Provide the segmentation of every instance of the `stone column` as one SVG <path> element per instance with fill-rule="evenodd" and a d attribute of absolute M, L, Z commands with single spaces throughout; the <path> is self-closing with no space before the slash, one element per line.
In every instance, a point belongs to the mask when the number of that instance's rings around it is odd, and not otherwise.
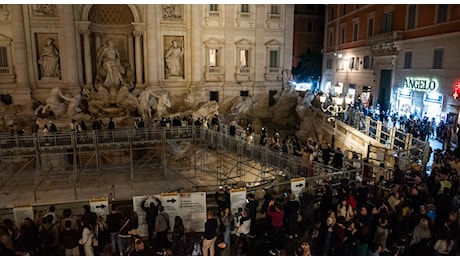
<path fill-rule="evenodd" d="M 130 68 L 131 69 L 134 71 L 135 71 L 135 67 L 134 62 L 135 62 L 134 53 L 133 36 L 131 33 L 126 33 L 125 35 L 127 40 L 128 54 L 128 60 Z"/>
<path fill-rule="evenodd" d="M 27 5 L 22 5 L 16 4 L 14 5 L 8 5 L 11 11 L 11 21 L 13 30 L 12 31 L 14 42 L 12 45 L 13 47 L 14 61 L 12 60 L 14 67 L 14 72 L 16 75 L 16 82 L 20 84 L 28 83 L 34 81 L 33 78 L 29 78 L 28 60 L 32 60 L 33 66 L 36 66 L 37 62 L 37 59 L 33 58 L 28 59 L 27 54 L 26 41 L 25 37 L 24 22 L 23 12 L 22 8 L 28 8 Z M 30 71 L 34 71 L 32 68 Z"/>
<path fill-rule="evenodd" d="M 65 46 L 65 52 L 60 52 L 60 59 L 62 78 L 65 81 L 77 85 L 78 89 L 79 74 L 79 70 L 75 68 L 78 63 L 78 57 L 76 44 L 77 42 L 77 37 L 75 32 L 75 28 L 73 12 L 73 5 L 60 5 L 62 12 L 62 27 L 60 40 L 59 44 L 61 48 Z"/>
<path fill-rule="evenodd" d="M 202 9 L 201 5 L 190 5 L 191 10 L 190 31 L 190 40 L 191 38 L 190 48 L 185 50 L 184 63 L 184 73 L 188 70 L 186 70 L 187 66 L 191 69 L 191 82 L 200 82 L 202 75 L 202 71 L 205 65 L 201 63 L 203 54 L 202 32 L 201 27 L 202 13 Z M 187 78 L 188 74 L 184 74 L 186 79 L 190 82 L 190 78 Z"/>
<path fill-rule="evenodd" d="M 82 30 L 81 33 L 83 36 L 84 51 L 84 55 L 83 60 L 84 58 L 85 71 L 86 85 L 91 85 L 93 84 L 92 77 L 92 67 L 91 60 L 90 41 L 89 36 L 90 32 L 87 30 Z"/>
<path fill-rule="evenodd" d="M 101 48 L 103 44 L 102 41 L 102 37 L 101 33 L 94 33 L 95 37 L 95 46 L 96 51 L 100 49 L 98 48 Z"/>
<path fill-rule="evenodd" d="M 135 63 L 136 81 L 136 85 L 139 85 L 143 83 L 142 81 L 143 77 L 142 55 L 142 37 L 141 37 L 143 33 L 138 31 L 133 32 L 133 33 L 135 37 Z"/>
<path fill-rule="evenodd" d="M 162 76 L 161 79 L 163 79 L 164 71 L 160 68 L 163 68 L 163 57 L 161 43 L 162 45 L 162 37 L 160 28 L 161 10 L 161 5 L 153 4 L 146 5 L 146 24 L 150 24 L 146 28 L 146 46 L 150 46 L 150 48 L 146 48 L 147 53 L 146 57 L 153 57 L 146 59 L 146 78 L 145 80 L 146 84 L 157 84 L 160 80 L 160 75 Z"/>

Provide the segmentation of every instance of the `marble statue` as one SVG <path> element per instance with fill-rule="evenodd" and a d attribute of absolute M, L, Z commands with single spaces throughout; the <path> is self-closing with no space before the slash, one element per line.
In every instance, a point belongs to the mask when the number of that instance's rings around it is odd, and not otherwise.
<path fill-rule="evenodd" d="M 182 58 L 184 54 L 184 50 L 183 46 L 179 46 L 178 42 L 175 40 L 173 40 L 170 47 L 169 48 L 166 52 L 164 56 L 165 57 L 166 69 L 166 78 L 175 77 L 183 77 L 183 72 L 181 62 L 181 58 Z"/>
<path fill-rule="evenodd" d="M 115 101 L 119 87 L 123 84 L 123 75 L 125 71 L 124 67 L 120 64 L 120 55 L 118 51 L 115 47 L 113 40 L 110 39 L 106 41 L 105 45 L 98 50 L 97 55 L 97 76 L 96 81 L 103 81 L 103 86 L 108 89 L 111 102 L 109 103 L 115 104 Z"/>
<path fill-rule="evenodd" d="M 61 117 L 66 114 L 67 110 L 67 106 L 65 104 L 65 100 L 64 103 L 61 99 L 62 97 L 61 91 L 59 87 L 55 87 L 50 90 L 50 91 L 48 96 L 46 100 L 46 104 L 38 106 L 35 110 L 35 115 L 39 115 L 40 109 L 42 114 L 46 113 L 48 110 L 52 111 L 55 116 L 57 117 Z"/>
<path fill-rule="evenodd" d="M 81 112 L 81 109 L 79 108 L 81 101 L 82 97 L 80 93 L 77 94 L 72 97 L 68 97 L 59 92 L 60 97 L 66 101 L 70 102 L 69 103 L 67 109 L 67 115 L 69 118 L 73 118 L 77 113 Z"/>
<path fill-rule="evenodd" d="M 59 51 L 55 44 L 55 40 L 51 38 L 48 38 L 44 47 L 42 48 L 38 62 L 40 66 L 41 77 L 50 77 L 59 78 L 61 73 L 60 74 L 59 61 Z"/>
<path fill-rule="evenodd" d="M 153 118 L 152 117 L 152 109 L 156 109 L 156 106 L 158 102 L 152 89 L 148 87 L 142 91 L 139 95 L 138 100 L 139 100 L 139 104 L 138 111 L 142 118 L 147 119 Z"/>
<path fill-rule="evenodd" d="M 154 95 L 157 99 L 156 109 L 156 113 L 155 116 L 157 117 L 161 117 L 168 114 L 168 108 L 171 108 L 171 104 L 169 94 L 167 93 L 158 93 Z"/>

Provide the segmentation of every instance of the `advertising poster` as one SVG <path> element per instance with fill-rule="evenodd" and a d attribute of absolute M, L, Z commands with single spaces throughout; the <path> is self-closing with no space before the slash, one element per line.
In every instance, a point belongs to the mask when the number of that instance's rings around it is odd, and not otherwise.
<path fill-rule="evenodd" d="M 246 196 L 247 192 L 245 187 L 241 187 L 243 188 L 233 189 L 231 189 L 230 192 L 230 205 L 231 213 L 234 214 L 238 212 L 238 208 L 244 208 L 246 201 Z"/>
<path fill-rule="evenodd" d="M 168 214 L 169 216 L 169 221 L 171 229 L 172 230 L 174 226 L 174 221 L 175 217 L 179 215 L 180 207 L 180 198 L 179 193 L 175 192 L 171 192 L 173 193 L 162 193 L 161 196 L 161 200 L 162 204 L 164 207 L 164 212 Z"/>
<path fill-rule="evenodd" d="M 296 200 L 299 200 L 299 195 L 304 187 L 305 187 L 305 178 L 303 177 L 299 177 L 301 178 L 295 178 L 291 179 L 291 186 L 292 194 L 294 194 Z"/>
<path fill-rule="evenodd" d="M 159 195 L 146 195 L 144 196 L 134 196 L 133 199 L 133 209 L 136 213 L 138 217 L 138 233 L 140 237 L 148 237 L 148 228 L 147 224 L 145 220 L 146 214 L 144 210 L 142 210 L 141 205 L 145 198 L 145 201 L 146 199 L 144 206 L 149 207 L 151 202 L 157 203 L 156 202 L 156 198 L 158 198 L 161 202 L 161 196 Z"/>
<path fill-rule="evenodd" d="M 26 203 L 27 204 L 20 204 L 14 205 L 13 211 L 14 215 L 14 219 L 17 226 L 19 227 L 23 222 L 25 218 L 29 218 L 33 220 L 34 220 L 34 213 L 33 208 L 30 204 Z"/>
<path fill-rule="evenodd" d="M 185 232 L 204 232 L 204 226 L 206 219 L 206 192 L 196 192 L 194 193 L 180 193 L 180 215 L 183 220 L 184 225 L 185 229 Z"/>
<path fill-rule="evenodd" d="M 109 207 L 108 198 L 99 198 L 97 199 L 93 199 L 89 200 L 90 207 L 91 211 L 95 213 L 99 216 L 107 216 L 109 213 Z"/>

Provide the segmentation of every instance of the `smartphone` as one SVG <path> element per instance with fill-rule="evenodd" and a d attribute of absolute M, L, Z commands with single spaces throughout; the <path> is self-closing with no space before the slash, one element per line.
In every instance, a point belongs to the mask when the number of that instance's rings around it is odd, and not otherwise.
<path fill-rule="evenodd" d="M 285 197 L 289 196 L 288 195 L 285 191 L 284 196 Z"/>
<path fill-rule="evenodd" d="M 250 200 L 246 199 L 246 203 L 249 203 L 249 201 Z"/>

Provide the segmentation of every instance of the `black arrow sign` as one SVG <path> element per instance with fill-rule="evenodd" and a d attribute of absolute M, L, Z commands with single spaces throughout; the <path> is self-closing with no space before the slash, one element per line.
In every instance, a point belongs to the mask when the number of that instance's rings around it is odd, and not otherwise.
<path fill-rule="evenodd" d="M 167 202 L 175 203 L 177 200 L 175 200 L 174 198 L 170 200 L 167 200 Z"/>
<path fill-rule="evenodd" d="M 303 183 L 301 183 L 295 186 L 296 187 L 302 187 L 303 185 Z"/>
<path fill-rule="evenodd" d="M 95 207 L 98 208 L 99 208 L 103 209 L 107 206 L 103 204 L 100 205 Z"/>

